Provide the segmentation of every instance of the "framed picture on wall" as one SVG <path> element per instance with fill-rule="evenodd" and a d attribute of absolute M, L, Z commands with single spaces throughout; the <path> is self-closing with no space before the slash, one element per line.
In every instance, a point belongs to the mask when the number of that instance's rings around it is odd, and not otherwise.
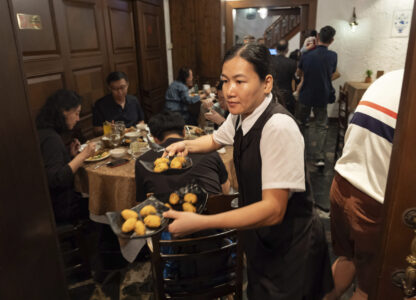
<path fill-rule="evenodd" d="M 410 10 L 397 10 L 393 12 L 392 31 L 392 37 L 407 37 L 409 34 L 412 11 Z"/>

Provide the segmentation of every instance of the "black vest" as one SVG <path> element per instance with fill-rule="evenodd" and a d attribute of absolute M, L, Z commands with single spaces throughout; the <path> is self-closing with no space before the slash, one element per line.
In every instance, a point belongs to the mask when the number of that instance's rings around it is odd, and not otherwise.
<path fill-rule="evenodd" d="M 306 187 L 306 191 L 292 194 L 288 201 L 287 209 L 283 221 L 279 224 L 250 230 L 246 230 L 242 232 L 243 243 L 248 259 L 255 263 L 256 267 L 267 272 L 267 269 L 271 269 L 274 274 L 280 268 L 273 262 L 278 256 L 282 257 L 294 246 L 299 242 L 302 241 L 312 222 L 313 210 L 313 201 L 310 192 L 309 183 L 305 171 Z M 246 206 L 262 200 L 262 159 L 260 153 L 260 141 L 263 128 L 266 123 L 274 114 L 279 113 L 288 115 L 293 118 L 287 110 L 282 105 L 271 102 L 246 135 L 243 136 L 241 126 L 236 132 L 234 139 L 234 163 L 238 180 L 240 197 L 239 202 L 240 207 Z M 279 143 L 278 139 L 274 142 Z"/>

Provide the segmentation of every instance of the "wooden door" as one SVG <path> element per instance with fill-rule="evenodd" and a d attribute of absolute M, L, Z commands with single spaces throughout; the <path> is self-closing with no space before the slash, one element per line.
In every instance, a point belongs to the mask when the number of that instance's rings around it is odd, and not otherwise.
<path fill-rule="evenodd" d="M 127 74 L 129 81 L 129 94 L 138 95 L 139 91 L 139 85 L 137 65 L 136 44 L 135 40 L 133 16 L 133 1 L 115 0 L 105 0 L 105 5 L 104 16 L 107 40 L 108 58 L 111 71 L 121 71 Z"/>
<path fill-rule="evenodd" d="M 55 230 L 54 219 L 35 128 L 27 95 L 27 87 L 22 65 L 21 49 L 17 37 L 17 21 L 10 18 L 15 18 L 16 14 L 12 6 L 12 0 L 0 0 L 0 33 L 2 46 L 0 48 L 0 87 L 2 116 L 0 120 L 0 188 L 1 192 L 0 213 L 0 299 L 29 299 L 33 300 L 56 299 L 69 299 L 64 278 L 62 260 L 59 252 Z M 38 47 L 44 49 L 49 47 L 49 55 L 57 55 L 57 50 L 52 30 L 52 40 L 48 45 L 45 41 Z"/>
<path fill-rule="evenodd" d="M 416 130 L 416 89 L 414 84 L 416 80 L 416 4 L 413 8 L 412 24 L 410 32 L 403 84 L 397 122 L 395 132 L 391 159 L 384 205 L 384 227 L 378 263 L 379 269 L 377 273 L 378 282 L 372 294 L 370 294 L 370 299 L 379 300 L 404 299 L 403 291 L 392 285 L 392 274 L 399 269 L 406 269 L 409 265 L 405 258 L 411 254 L 411 241 L 415 235 L 412 229 L 404 225 L 402 216 L 406 209 L 416 208 Z M 416 289 L 416 285 L 414 281 L 412 286 Z"/>
<path fill-rule="evenodd" d="M 147 119 L 152 115 L 162 111 L 164 107 L 164 96 L 168 86 L 168 78 L 166 60 L 166 52 L 164 22 L 163 9 L 162 1 L 137 1 L 135 4 L 135 10 L 136 16 L 135 21 L 137 49 L 139 49 L 138 54 L 138 61 L 141 84 L 140 86 L 143 108 Z"/>

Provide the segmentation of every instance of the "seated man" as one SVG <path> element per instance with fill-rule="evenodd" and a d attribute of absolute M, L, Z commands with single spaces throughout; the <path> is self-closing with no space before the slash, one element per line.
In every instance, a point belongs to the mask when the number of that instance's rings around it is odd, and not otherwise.
<path fill-rule="evenodd" d="M 171 192 L 195 179 L 209 194 L 218 194 L 222 193 L 227 194 L 230 188 L 230 184 L 227 171 L 218 153 L 213 151 L 213 153 L 197 154 L 190 154 L 193 164 L 192 168 L 180 174 L 173 176 L 160 173 L 152 173 L 147 170 L 137 161 L 135 166 L 136 194 L 136 198 L 138 202 L 145 200 L 147 193 L 166 193 Z M 185 124 L 183 119 L 178 113 L 165 111 L 151 118 L 148 124 L 150 131 L 154 138 L 155 142 L 165 147 L 173 143 L 184 139 L 185 132 L 184 128 Z M 153 161 L 162 155 L 162 152 L 147 151 L 140 159 L 146 161 Z"/>
<path fill-rule="evenodd" d="M 138 100 L 135 96 L 127 94 L 129 84 L 127 75 L 122 72 L 113 72 L 108 75 L 106 80 L 111 93 L 96 101 L 93 110 L 93 120 L 94 132 L 98 135 L 103 134 L 102 126 L 105 121 L 111 122 L 116 121 L 123 121 L 126 127 L 130 127 L 143 122 L 144 118 L 144 114 Z"/>

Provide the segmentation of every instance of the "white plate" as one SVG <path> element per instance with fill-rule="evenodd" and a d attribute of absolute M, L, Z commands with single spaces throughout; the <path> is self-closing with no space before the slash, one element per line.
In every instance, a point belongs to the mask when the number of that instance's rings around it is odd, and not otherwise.
<path fill-rule="evenodd" d="M 95 151 L 97 151 L 101 149 L 102 147 L 102 146 L 101 142 L 95 142 Z M 87 143 L 80 145 L 78 149 L 79 152 L 81 152 L 86 148 L 87 144 Z"/>
<path fill-rule="evenodd" d="M 110 155 L 109 151 L 108 153 L 107 151 L 106 154 L 101 156 L 102 157 L 96 158 L 92 158 L 90 157 L 85 160 L 85 162 L 95 162 L 103 160 L 109 157 Z"/>

